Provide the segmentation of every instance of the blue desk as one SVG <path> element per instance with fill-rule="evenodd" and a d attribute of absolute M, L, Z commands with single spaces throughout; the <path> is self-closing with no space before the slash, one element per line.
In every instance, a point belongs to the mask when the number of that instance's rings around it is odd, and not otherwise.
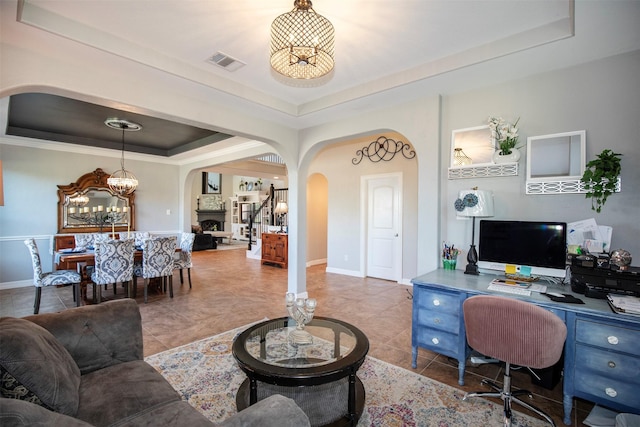
<path fill-rule="evenodd" d="M 465 364 L 470 352 L 466 339 L 461 303 L 470 296 L 482 294 L 493 294 L 522 299 L 548 309 L 565 321 L 568 331 L 564 352 L 563 399 L 565 424 L 571 424 L 570 416 L 574 396 L 620 411 L 640 414 L 640 316 L 613 313 L 605 300 L 588 298 L 583 295 L 572 293 L 569 286 L 549 285 L 549 291 L 570 293 L 583 300 L 586 304 L 557 303 L 533 291 L 531 296 L 522 296 L 490 291 L 486 288 L 495 276 L 487 275 L 466 275 L 460 270 L 454 271 L 440 269 L 413 279 L 412 348 L 412 367 L 417 367 L 418 348 L 424 348 L 458 360 L 459 384 L 464 385 Z"/>

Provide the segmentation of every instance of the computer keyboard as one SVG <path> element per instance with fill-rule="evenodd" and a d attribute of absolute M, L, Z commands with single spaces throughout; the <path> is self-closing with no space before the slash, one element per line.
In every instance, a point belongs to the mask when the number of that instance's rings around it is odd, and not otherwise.
<path fill-rule="evenodd" d="M 513 294 L 523 296 L 531 296 L 531 290 L 524 288 L 516 286 L 508 285 L 501 285 L 493 283 L 488 285 L 488 290 L 501 292 Z"/>

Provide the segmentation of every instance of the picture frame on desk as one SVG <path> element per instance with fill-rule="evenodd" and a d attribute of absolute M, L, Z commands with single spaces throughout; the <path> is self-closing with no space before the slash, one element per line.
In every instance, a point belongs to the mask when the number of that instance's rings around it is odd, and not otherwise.
<path fill-rule="evenodd" d="M 209 172 L 202 172 L 202 194 L 221 194 L 221 174 L 217 173 Z"/>

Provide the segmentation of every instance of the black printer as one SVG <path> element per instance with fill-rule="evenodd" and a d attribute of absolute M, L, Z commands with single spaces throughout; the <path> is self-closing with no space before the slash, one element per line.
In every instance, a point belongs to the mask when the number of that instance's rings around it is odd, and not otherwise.
<path fill-rule="evenodd" d="M 626 270 L 619 270 L 615 265 L 608 268 L 599 268 L 595 261 L 593 267 L 589 266 L 586 267 L 574 262 L 570 267 L 571 277 L 571 287 L 573 292 L 583 294 L 588 297 L 605 299 L 608 293 L 637 296 L 640 296 L 640 267 L 630 267 Z M 589 263 L 583 263 L 583 265 L 589 265 Z"/>

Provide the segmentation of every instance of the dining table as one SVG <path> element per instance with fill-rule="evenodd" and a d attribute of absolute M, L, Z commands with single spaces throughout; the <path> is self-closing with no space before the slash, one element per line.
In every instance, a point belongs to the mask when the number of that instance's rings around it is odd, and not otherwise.
<path fill-rule="evenodd" d="M 59 270 L 75 270 L 81 275 L 80 296 L 86 298 L 86 292 L 87 284 L 91 283 L 90 273 L 87 271 L 87 267 L 95 265 L 95 250 L 87 248 L 65 248 L 54 252 L 54 269 Z M 134 254 L 134 263 L 138 262 L 142 262 L 143 252 L 143 247 L 136 247 Z M 176 252 L 181 252 L 181 248 L 176 247 Z"/>

